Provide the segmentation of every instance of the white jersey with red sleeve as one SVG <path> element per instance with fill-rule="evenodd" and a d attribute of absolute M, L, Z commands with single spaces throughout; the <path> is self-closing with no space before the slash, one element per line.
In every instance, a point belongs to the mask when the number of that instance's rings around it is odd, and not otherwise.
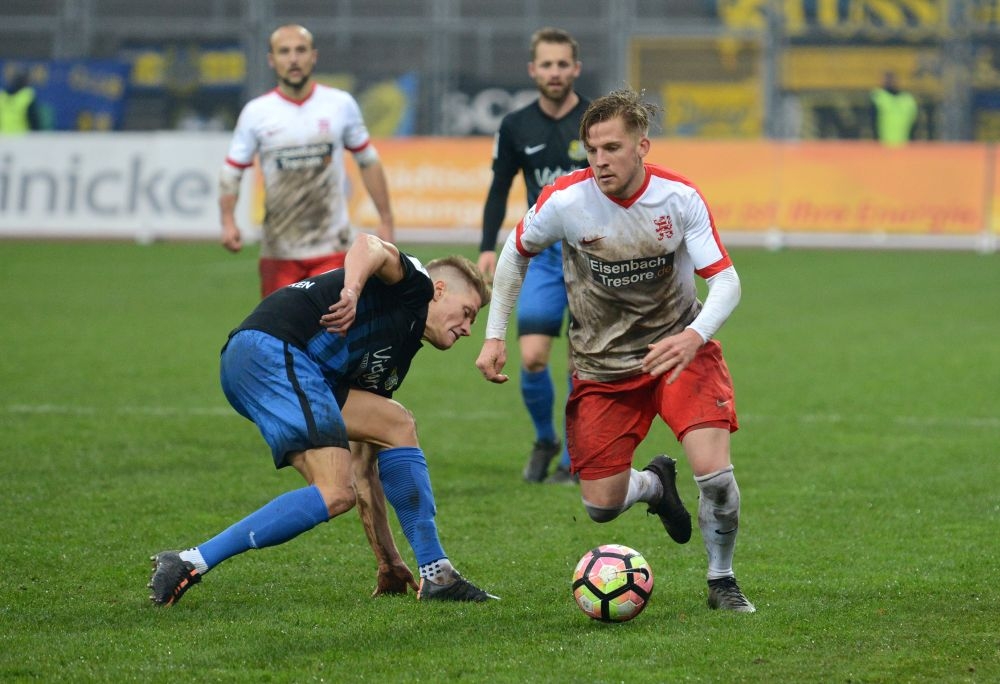
<path fill-rule="evenodd" d="M 301 101 L 289 99 L 276 88 L 250 101 L 240 114 L 225 162 L 239 170 L 252 166 L 254 154 L 259 154 L 265 185 L 265 211 L 261 249 L 261 257 L 283 259 L 305 259 L 347 250 L 353 240 L 353 232 L 348 218 L 344 148 L 358 154 L 370 144 L 370 138 L 355 99 L 347 92 L 315 83 L 312 91 Z"/>
<path fill-rule="evenodd" d="M 536 204 L 516 227 L 514 243 L 521 256 L 530 257 L 557 241 L 563 240 L 563 266 L 572 319 L 569 336 L 576 369 L 583 379 L 609 381 L 638 374 L 649 344 L 679 332 L 693 322 L 703 306 L 698 299 L 694 275 L 709 278 L 733 265 L 720 239 L 707 204 L 696 187 L 688 179 L 660 166 L 646 164 L 644 185 L 628 200 L 617 200 L 600 191 L 590 168 L 568 174 L 544 189 Z"/>

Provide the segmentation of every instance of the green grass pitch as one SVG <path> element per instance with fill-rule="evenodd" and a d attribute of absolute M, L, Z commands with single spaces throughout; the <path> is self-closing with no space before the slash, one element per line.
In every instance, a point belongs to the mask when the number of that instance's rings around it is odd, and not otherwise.
<path fill-rule="evenodd" d="M 668 541 L 657 519 L 638 507 L 606 526 L 589 522 L 575 488 L 524 484 L 519 475 L 532 437 L 518 394 L 516 344 L 510 339 L 512 382 L 500 387 L 485 384 L 474 368 L 486 315 L 450 353 L 424 348 L 397 397 L 416 414 L 434 482 L 441 539 L 460 571 L 504 600 L 488 605 L 421 605 L 412 596 L 371 599 L 376 569 L 353 511 L 282 546 L 236 557 L 213 571 L 173 609 L 155 609 L 148 601 L 149 554 L 202 541 L 282 492 L 301 485 L 297 473 L 275 470 L 257 430 L 228 407 L 217 383 L 217 356 L 228 332 L 255 305 L 257 288 L 255 253 L 232 256 L 214 244 L 0 243 L 0 487 L 0 681 L 441 682 L 988 682 L 1000 680 L 1000 269 L 997 257 L 963 252 L 732 251 L 743 285 L 743 301 L 720 335 L 735 381 L 742 428 L 733 438 L 733 456 L 744 500 L 736 563 L 740 583 L 759 609 L 756 615 L 719 614 L 705 607 L 704 552 L 698 532 L 683 548 Z M 653 567 L 657 583 L 648 609 L 633 622 L 611 626 L 589 620 L 575 607 L 570 587 L 572 568 L 587 548 L 617 542 L 641 550 Z M 663 426 L 655 428 L 635 458 L 640 468 L 656 453 L 682 454 Z M 680 492 L 694 512 L 697 490 L 682 459 Z M 422 245 L 409 250 L 423 258 L 472 249 Z M 412 554 L 392 518 L 397 542 L 412 567 Z M 566 367 L 563 344 L 554 358 L 559 374 Z"/>

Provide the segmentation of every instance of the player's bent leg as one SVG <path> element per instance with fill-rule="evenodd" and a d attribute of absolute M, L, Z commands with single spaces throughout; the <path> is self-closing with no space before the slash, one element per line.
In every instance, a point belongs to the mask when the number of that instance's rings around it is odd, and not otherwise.
<path fill-rule="evenodd" d="M 585 470 L 581 475 L 580 491 L 582 503 L 589 516 L 594 522 L 601 523 L 608 522 L 616 518 L 631 505 L 627 503 L 630 490 L 633 470 L 627 469 L 609 476 L 593 479 L 588 478 L 589 473 Z"/>
<path fill-rule="evenodd" d="M 353 486 L 354 470 L 351 450 L 338 447 L 324 447 L 315 449 L 310 449 L 291 456 L 288 461 L 308 482 L 319 490 L 331 518 L 350 510 L 356 502 L 356 494 Z"/>
<path fill-rule="evenodd" d="M 349 439 L 356 442 L 364 442 L 384 448 L 407 446 L 419 447 L 415 418 L 412 413 L 397 401 L 362 390 L 352 389 L 349 393 L 342 412 Z"/>
<path fill-rule="evenodd" d="M 436 508 L 425 457 L 420 447 L 396 447 L 383 450 L 378 454 L 379 474 L 386 498 L 395 510 L 402 529 L 410 544 L 418 563 L 421 580 L 417 598 L 481 602 L 496 598 L 464 579 L 452 565 L 440 542 L 435 520 Z"/>
<path fill-rule="evenodd" d="M 223 561 L 248 550 L 265 548 L 283 543 L 329 519 L 328 508 L 317 487 L 313 485 L 281 495 L 253 513 L 199 546 L 180 552 L 163 552 L 153 557 L 153 574 L 148 586 L 154 591 L 149 598 L 157 605 L 167 606 L 175 604 L 191 585 L 198 583 L 203 575 Z"/>
<path fill-rule="evenodd" d="M 738 535 L 741 497 L 730 459 L 730 432 L 724 428 L 710 427 L 690 430 L 682 439 L 700 491 L 698 520 L 708 558 L 708 604 L 710 608 L 753 613 L 756 609 L 743 593 L 735 579 L 733 565 L 736 539 Z"/>
<path fill-rule="evenodd" d="M 164 552 L 153 557 L 154 569 L 149 585 L 153 590 L 150 600 L 159 605 L 174 605 L 190 586 L 200 581 L 201 576 L 225 560 L 246 551 L 278 545 L 288 541 L 354 506 L 355 496 L 352 486 L 352 464 L 349 450 L 335 446 L 295 453 L 288 460 L 306 479 L 310 486 L 285 493 L 204 543 L 180 553 Z"/>
<path fill-rule="evenodd" d="M 393 508 L 417 560 L 421 579 L 417 598 L 438 600 L 483 601 L 496 598 L 464 579 L 451 564 L 439 540 L 435 521 L 436 509 L 425 456 L 417 441 L 416 426 L 412 413 L 396 401 L 361 390 L 351 390 L 343 410 L 350 439 L 386 447 L 377 454 L 379 480 L 385 497 Z"/>
<path fill-rule="evenodd" d="M 739 526 L 740 494 L 731 465 L 724 469 L 695 478 L 701 492 L 698 519 L 708 557 L 708 605 L 714 609 L 732 610 L 738 612 L 755 612 L 755 607 L 744 595 L 736 582 L 732 566 L 736 539 Z"/>

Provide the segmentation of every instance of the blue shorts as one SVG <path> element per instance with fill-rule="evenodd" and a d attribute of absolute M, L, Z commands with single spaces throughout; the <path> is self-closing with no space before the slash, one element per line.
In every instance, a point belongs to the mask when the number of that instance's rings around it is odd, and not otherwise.
<path fill-rule="evenodd" d="M 225 396 L 236 411 L 254 423 L 271 449 L 276 469 L 288 466 L 288 454 L 313 448 L 326 447 L 349 447 L 346 427 L 334 391 L 318 367 L 302 350 L 268 334 L 253 330 L 242 330 L 233 335 L 222 352 L 220 364 L 220 379 Z"/>
<path fill-rule="evenodd" d="M 540 334 L 552 337 L 559 337 L 568 305 L 567 295 L 563 275 L 561 242 L 557 242 L 531 259 L 522 287 L 517 304 L 517 317 L 518 335 Z"/>

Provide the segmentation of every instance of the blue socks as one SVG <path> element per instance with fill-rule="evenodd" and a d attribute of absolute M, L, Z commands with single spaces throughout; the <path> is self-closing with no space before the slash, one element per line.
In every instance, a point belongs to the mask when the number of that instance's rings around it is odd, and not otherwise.
<path fill-rule="evenodd" d="M 395 447 L 378 452 L 379 473 L 385 496 L 395 511 L 403 531 L 414 553 L 417 563 L 421 566 L 446 557 L 438 537 L 435 520 L 436 510 L 425 456 L 419 447 Z"/>
<path fill-rule="evenodd" d="M 329 519 L 327 507 L 317 486 L 310 486 L 283 494 L 206 542 L 197 547 L 208 570 L 234 555 L 247 551 L 281 544 Z M 435 520 L 436 510 L 425 456 L 419 447 L 399 447 L 381 451 L 378 456 L 380 476 L 386 498 L 394 509 L 419 565 L 423 566 L 447 557 L 438 538 Z"/>
<path fill-rule="evenodd" d="M 553 422 L 553 410 L 555 398 L 554 384 L 548 368 L 535 372 L 530 372 L 522 368 L 520 374 L 522 399 L 527 409 L 535 428 L 536 440 L 553 443 L 558 441 Z"/>
<path fill-rule="evenodd" d="M 245 551 L 277 545 L 285 542 L 329 519 L 329 513 L 319 489 L 314 485 L 283 494 L 198 547 L 209 569 L 229 558 Z"/>

